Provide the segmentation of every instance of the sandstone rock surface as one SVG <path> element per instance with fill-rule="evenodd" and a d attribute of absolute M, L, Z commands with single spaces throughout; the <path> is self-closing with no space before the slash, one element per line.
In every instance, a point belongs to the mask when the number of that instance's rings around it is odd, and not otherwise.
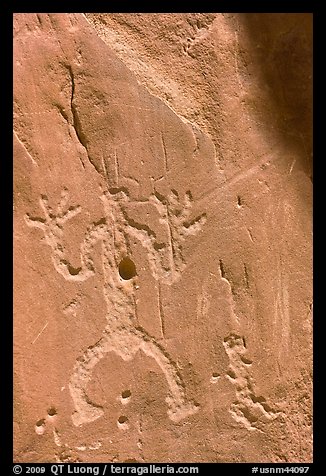
<path fill-rule="evenodd" d="M 306 14 L 14 14 L 14 381 L 15 413 L 14 430 L 15 462 L 308 462 L 312 460 L 311 386 L 312 382 L 312 330 L 311 35 L 311 16 Z"/>

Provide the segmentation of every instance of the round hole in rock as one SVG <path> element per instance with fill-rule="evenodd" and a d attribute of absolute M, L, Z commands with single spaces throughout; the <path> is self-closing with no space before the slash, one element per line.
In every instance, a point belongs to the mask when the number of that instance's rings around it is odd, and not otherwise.
<path fill-rule="evenodd" d="M 48 415 L 52 417 L 56 415 L 57 413 L 56 409 L 54 407 L 50 407 L 52 408 L 49 408 L 47 414 L 48 412 Z"/>
<path fill-rule="evenodd" d="M 124 257 L 121 261 L 119 265 L 119 273 L 122 279 L 125 280 L 129 280 L 136 276 L 136 268 L 134 262 L 128 257 Z"/>
<path fill-rule="evenodd" d="M 35 430 L 36 434 L 41 435 L 43 435 L 45 432 L 45 419 L 40 419 L 42 420 L 37 421 L 35 426 Z"/>
<path fill-rule="evenodd" d="M 118 422 L 121 424 L 123 424 L 127 422 L 128 420 L 129 419 L 125 416 L 121 416 L 118 418 Z"/>
<path fill-rule="evenodd" d="M 122 398 L 125 399 L 129 398 L 131 395 L 131 391 L 129 390 L 124 390 L 121 394 Z"/>

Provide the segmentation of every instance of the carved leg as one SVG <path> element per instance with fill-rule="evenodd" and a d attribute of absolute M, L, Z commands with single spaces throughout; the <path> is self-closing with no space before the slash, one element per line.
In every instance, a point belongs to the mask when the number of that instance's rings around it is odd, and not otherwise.
<path fill-rule="evenodd" d="M 72 420 L 75 426 L 79 426 L 85 423 L 88 423 L 97 419 L 103 415 L 103 409 L 91 403 L 88 398 L 86 392 L 87 386 L 91 379 L 93 370 L 97 363 L 103 358 L 105 353 L 113 350 L 112 346 L 107 336 L 103 336 L 101 340 L 92 347 L 88 349 L 82 358 L 78 359 L 74 367 L 72 375 L 69 384 L 70 393 L 76 410 L 72 416 Z"/>
<path fill-rule="evenodd" d="M 103 409 L 95 405 L 90 402 L 86 392 L 88 383 L 90 382 L 94 368 L 98 363 L 107 353 L 112 351 L 126 361 L 131 360 L 140 347 L 140 342 L 138 338 L 129 333 L 126 340 L 126 334 L 121 335 L 119 331 L 110 334 L 110 329 L 106 329 L 107 333 L 93 346 L 87 349 L 82 358 L 78 359 L 74 367 L 69 386 L 70 393 L 76 410 L 72 415 L 72 419 L 75 426 L 79 426 L 83 424 L 91 422 L 99 418 L 104 414 Z"/>
<path fill-rule="evenodd" d="M 168 415 L 170 419 L 177 422 L 198 411 L 198 407 L 186 401 L 184 394 L 184 386 L 174 364 L 154 340 L 144 333 L 133 329 L 117 329 L 111 334 L 109 328 L 106 333 L 97 344 L 87 350 L 84 356 L 78 360 L 74 368 L 70 381 L 69 388 L 74 404 L 76 410 L 72 416 L 73 423 L 77 426 L 94 421 L 103 415 L 103 409 L 98 407 L 90 402 L 86 392 L 87 386 L 91 379 L 93 370 L 99 361 L 104 358 L 105 354 L 112 351 L 121 357 L 124 361 L 129 361 L 133 359 L 138 350 L 142 350 L 146 355 L 153 358 L 158 364 L 166 378 L 169 388 L 169 394 L 166 400 L 169 406 Z"/>

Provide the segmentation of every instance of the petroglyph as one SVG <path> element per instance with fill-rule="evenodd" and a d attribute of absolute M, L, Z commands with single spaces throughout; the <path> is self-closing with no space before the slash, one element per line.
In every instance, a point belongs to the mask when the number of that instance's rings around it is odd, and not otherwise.
<path fill-rule="evenodd" d="M 71 463 L 69 462 L 76 463 L 81 462 L 75 453 L 74 449 L 78 451 L 83 451 L 97 449 L 101 447 L 101 442 L 94 442 L 94 444 L 89 446 L 85 445 L 81 445 L 77 446 L 73 449 L 65 442 L 64 442 L 62 437 L 58 429 L 54 427 L 52 431 L 53 435 L 53 439 L 56 446 L 58 448 L 55 453 L 55 458 L 56 462 L 61 463 Z"/>
<path fill-rule="evenodd" d="M 176 364 L 160 344 L 137 324 L 134 292 L 136 288 L 136 268 L 129 256 L 129 244 L 131 238 L 137 239 L 147 251 L 149 264 L 154 278 L 162 283 L 171 284 L 180 277 L 185 266 L 182 245 L 187 236 L 198 234 L 206 220 L 205 214 L 191 219 L 192 196 L 188 190 L 182 201 L 174 189 L 167 198 L 156 193 L 149 198 L 149 202 L 153 203 L 159 212 L 160 220 L 169 230 L 169 239 L 167 243 L 158 243 L 155 234 L 147 224 L 138 223 L 128 216 L 128 205 L 131 201 L 127 190 L 122 188 L 112 188 L 103 192 L 101 199 L 105 213 L 103 218 L 89 226 L 80 247 L 80 267 L 73 268 L 66 256 L 63 244 L 63 225 L 82 211 L 80 206 L 67 207 L 69 196 L 67 189 L 63 189 L 60 202 L 55 212 L 51 208 L 45 195 L 41 196 L 40 204 L 45 217 L 32 217 L 26 214 L 25 219 L 28 226 L 40 228 L 44 234 L 46 243 L 52 250 L 51 256 L 56 271 L 65 279 L 71 281 L 85 281 L 95 274 L 93 251 L 95 244 L 100 241 L 102 245 L 101 252 L 104 280 L 103 292 L 107 308 L 107 324 L 99 341 L 89 347 L 76 362 L 69 383 L 70 393 L 76 409 L 71 418 L 76 426 L 91 422 L 102 416 L 104 412 L 102 408 L 90 401 L 87 395 L 87 387 L 92 378 L 93 369 L 108 352 L 114 352 L 125 361 L 131 361 L 139 350 L 156 361 L 166 379 L 169 389 L 167 398 L 168 414 L 171 420 L 178 421 L 196 412 L 199 408 L 185 398 L 185 387 Z M 120 422 L 119 427 L 127 430 L 127 422 Z"/>
<path fill-rule="evenodd" d="M 76 297 L 70 301 L 67 305 L 65 305 L 63 309 L 63 313 L 66 315 L 71 315 L 76 318 L 79 307 L 80 309 L 81 303 L 81 295 L 78 293 Z"/>
<path fill-rule="evenodd" d="M 224 338 L 223 344 L 230 361 L 229 368 L 226 377 L 235 385 L 237 400 L 231 404 L 230 412 L 234 419 L 245 426 L 248 430 L 258 430 L 263 431 L 263 425 L 276 419 L 282 413 L 273 409 L 267 402 L 265 398 L 261 396 L 257 396 L 254 390 L 252 381 L 249 371 L 252 361 L 246 357 L 247 350 L 244 338 L 233 333 Z"/>
<path fill-rule="evenodd" d="M 312 461 L 312 265 L 311 86 L 312 18 L 310 14 L 206 13 L 113 14 L 15 13 L 13 17 L 14 214 L 13 218 L 14 336 L 13 455 L 15 462 L 62 463 L 80 460 L 84 463 L 213 462 L 270 462 L 274 464 Z"/>

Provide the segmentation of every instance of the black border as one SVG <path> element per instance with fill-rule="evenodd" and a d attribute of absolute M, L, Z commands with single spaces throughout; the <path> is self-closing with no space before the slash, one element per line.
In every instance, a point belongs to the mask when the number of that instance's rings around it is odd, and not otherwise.
<path fill-rule="evenodd" d="M 101 2 L 60 2 L 46 3 L 14 1 L 8 6 L 0 5 L 0 30 L 2 37 L 2 58 L 1 79 L 4 83 L 2 87 L 2 112 L 5 119 L 3 123 L 2 136 L 9 150 L 2 154 L 0 178 L 3 182 L 1 187 L 2 227 L 1 237 L 3 241 L 2 248 L 5 261 L 5 269 L 2 268 L 2 295 L 5 300 L 0 321 L 3 328 L 1 333 L 2 339 L 0 347 L 2 367 L 1 378 L 2 388 L 1 394 L 2 415 L 0 455 L 0 468 L 7 469 L 2 474 L 12 474 L 13 454 L 13 337 L 12 329 L 13 285 L 12 253 L 13 249 L 12 232 L 12 191 L 13 184 L 12 161 L 12 133 L 13 129 L 12 116 L 12 86 L 13 82 L 12 19 L 13 13 L 38 12 L 95 12 L 148 13 L 216 12 L 245 13 L 313 13 L 314 17 L 314 154 L 318 150 L 319 140 L 318 104 L 316 98 L 322 75 L 317 73 L 319 64 L 316 60 L 322 40 L 318 33 L 322 28 L 320 6 L 322 2 L 286 1 L 262 1 L 256 3 L 240 1 L 236 2 L 200 2 L 197 8 L 188 4 L 181 7 L 165 2 L 160 5 L 141 4 L 137 1 L 137 6 L 110 2 L 106 5 Z M 317 221 L 319 203 L 318 194 L 319 186 L 324 177 L 318 170 L 315 161 L 313 166 L 314 172 L 314 292 L 315 307 L 314 332 L 314 459 L 308 474 L 321 474 L 318 468 L 322 462 L 321 441 L 322 430 L 320 401 L 323 397 L 322 383 L 320 376 L 323 355 L 320 351 L 324 334 L 320 328 L 321 322 L 318 315 L 319 311 L 318 274 L 320 237 L 323 229 L 322 222 Z M 251 468 L 256 465 L 252 463 L 192 463 L 200 468 L 199 474 L 216 470 L 224 474 L 235 472 L 239 474 L 251 474 Z M 268 464 L 258 463 L 259 468 L 275 466 L 273 463 Z M 301 466 L 297 464 L 277 464 L 276 466 Z M 51 466 L 37 464 L 36 466 Z"/>
<path fill-rule="evenodd" d="M 108 13 L 114 12 L 125 13 L 194 13 L 203 12 L 208 13 L 212 12 L 239 13 L 253 12 L 260 13 L 312 13 L 316 10 L 317 2 L 285 0 L 266 0 L 254 2 L 247 2 L 239 0 L 228 1 L 222 0 L 217 2 L 201 1 L 200 4 L 192 4 L 188 2 L 183 5 L 176 2 L 166 2 L 151 4 L 147 2 L 120 2 L 87 2 L 75 2 L 71 1 L 46 3 L 17 1 L 17 0 L 10 3 L 10 11 L 20 13 L 36 12 L 41 13 L 77 13 L 86 12 L 95 13 L 104 11 Z"/>
<path fill-rule="evenodd" d="M 0 77 L 3 82 L 1 89 L 2 93 L 1 106 L 3 120 L 2 125 L 2 136 L 5 146 L 0 167 L 0 180 L 2 181 L 0 189 L 1 197 L 1 225 L 2 253 L 4 261 L 4 268 L 2 262 L 1 283 L 2 309 L 0 321 L 1 325 L 1 342 L 0 349 L 1 355 L 0 360 L 1 364 L 1 389 L 0 394 L 1 398 L 2 420 L 0 452 L 1 452 L 0 465 L 11 463 L 13 443 L 13 327 L 12 323 L 13 295 L 13 267 L 12 263 L 13 249 L 12 231 L 13 227 L 13 204 L 12 200 L 13 192 L 13 174 L 12 167 L 13 147 L 12 143 L 13 123 L 12 111 L 13 97 L 12 87 L 13 77 L 12 59 L 13 55 L 12 46 L 12 14 L 8 10 L 0 14 L 0 25 L 1 43 L 3 47 L 3 65 Z"/>

